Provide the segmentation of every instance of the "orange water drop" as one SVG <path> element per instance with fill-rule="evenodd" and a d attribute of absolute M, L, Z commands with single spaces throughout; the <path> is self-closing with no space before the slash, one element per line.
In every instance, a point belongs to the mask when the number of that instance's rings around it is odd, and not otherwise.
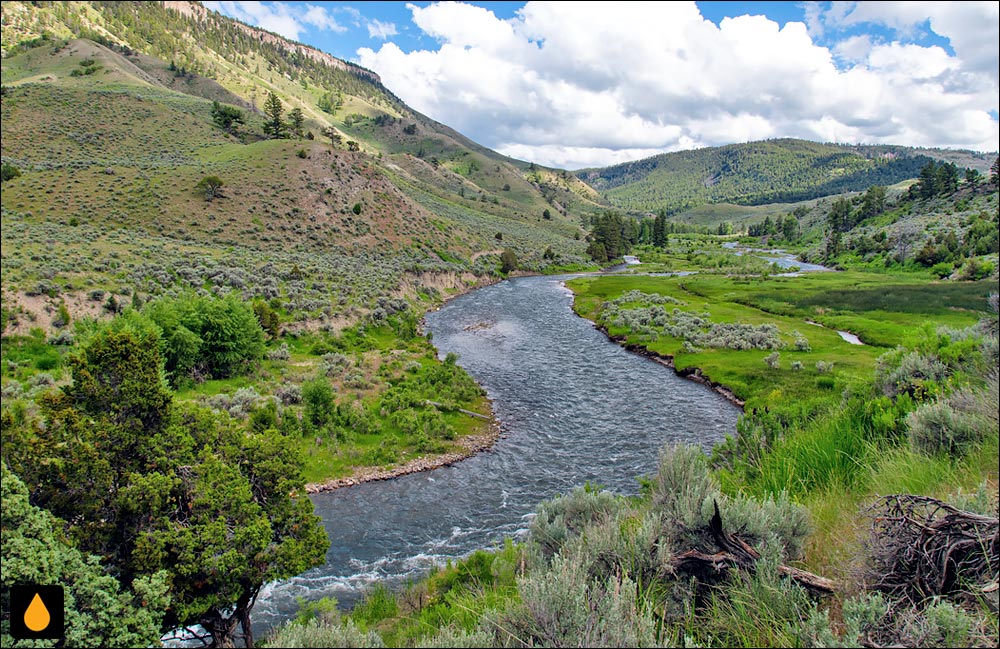
<path fill-rule="evenodd" d="M 51 620 L 50 614 L 39 594 L 37 592 L 24 613 L 24 621 L 27 628 L 34 632 L 39 632 L 45 629 L 49 624 Z"/>

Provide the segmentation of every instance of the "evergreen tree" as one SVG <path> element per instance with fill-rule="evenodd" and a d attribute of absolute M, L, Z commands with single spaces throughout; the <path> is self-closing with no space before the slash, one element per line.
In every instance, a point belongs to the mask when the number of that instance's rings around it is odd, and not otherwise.
<path fill-rule="evenodd" d="M 217 101 L 213 101 L 211 114 L 216 125 L 228 132 L 233 132 L 237 125 L 241 125 L 245 123 L 244 113 L 237 108 L 221 104 Z"/>
<path fill-rule="evenodd" d="M 827 218 L 828 223 L 831 229 L 839 233 L 848 232 L 853 227 L 854 223 L 852 216 L 853 208 L 850 200 L 843 196 L 837 198 L 833 203 Z"/>
<path fill-rule="evenodd" d="M 31 504 L 26 485 L 3 462 L 2 469 L 2 488 L 3 534 L 0 598 L 4 615 L 0 632 L 0 646 L 25 646 L 10 636 L 10 586 L 24 583 L 59 584 L 64 588 L 64 646 L 159 646 L 162 619 L 168 604 L 168 573 L 164 571 L 134 580 L 131 590 L 123 590 L 119 581 L 104 571 L 97 556 L 84 554 L 66 542 L 61 533 L 62 523 L 45 510 Z"/>
<path fill-rule="evenodd" d="M 80 354 L 72 360 L 72 384 L 42 397 L 43 423 L 3 426 L 3 457 L 31 488 L 31 501 L 66 521 L 65 529 L 83 551 L 98 554 L 126 588 L 140 589 L 165 570 L 170 581 L 170 602 L 159 631 L 198 624 L 208 631 L 215 646 L 232 646 L 238 626 L 248 647 L 254 645 L 249 613 L 263 584 L 298 574 L 322 562 L 329 542 L 303 491 L 302 462 L 294 441 L 273 430 L 255 433 L 229 417 L 192 404 L 174 407 L 163 378 L 158 327 L 132 311 L 84 334 Z"/>
<path fill-rule="evenodd" d="M 343 139 L 338 130 L 331 126 L 324 128 L 322 132 L 324 136 L 330 139 L 332 147 L 339 148 L 343 143 Z"/>
<path fill-rule="evenodd" d="M 278 139 L 286 137 L 286 125 L 282 118 L 284 110 L 281 101 L 275 93 L 270 91 L 264 105 L 264 113 L 267 118 L 263 126 L 264 134 L 271 139 Z"/>
<path fill-rule="evenodd" d="M 959 173 L 956 163 L 949 162 L 938 165 L 936 189 L 938 194 L 949 195 L 957 191 L 959 179 Z"/>
<path fill-rule="evenodd" d="M 304 114 L 300 108 L 296 107 L 289 112 L 289 130 L 292 135 L 298 139 L 303 137 Z"/>
<path fill-rule="evenodd" d="M 511 249 L 506 248 L 501 255 L 501 272 L 504 274 L 508 274 L 512 271 L 518 269 L 518 261 L 515 254 Z"/>
<path fill-rule="evenodd" d="M 664 210 L 660 210 L 657 214 L 653 221 L 652 244 L 656 247 L 663 248 L 666 244 L 667 239 L 666 228 L 666 215 Z"/>
<path fill-rule="evenodd" d="M 931 159 L 920 171 L 919 179 L 915 186 L 918 198 L 927 199 L 934 197 L 939 193 L 938 182 L 938 172 L 936 163 Z"/>
<path fill-rule="evenodd" d="M 886 189 L 884 186 L 874 185 L 866 191 L 863 197 L 860 212 L 863 219 L 875 216 L 885 211 L 886 203 Z"/>

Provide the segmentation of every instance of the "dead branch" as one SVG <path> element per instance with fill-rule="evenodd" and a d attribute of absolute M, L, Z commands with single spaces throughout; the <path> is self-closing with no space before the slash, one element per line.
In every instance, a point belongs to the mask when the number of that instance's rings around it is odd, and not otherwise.
<path fill-rule="evenodd" d="M 1000 564 L 1000 548 L 998 519 L 958 509 L 934 498 L 905 494 L 885 496 L 868 509 L 873 522 L 869 544 L 870 562 L 867 577 L 873 588 L 897 598 L 905 598 L 915 605 L 935 595 L 948 595 L 967 591 L 974 587 L 980 591 L 997 581 Z"/>
<path fill-rule="evenodd" d="M 690 550 L 673 557 L 670 566 L 676 572 L 681 572 L 693 575 L 708 581 L 712 581 L 724 576 L 728 570 L 733 569 L 753 572 L 760 557 L 759 552 L 737 536 L 724 530 L 718 504 L 714 502 L 715 511 L 709 525 L 713 538 L 720 551 L 713 554 L 704 553 L 697 550 Z M 835 592 L 836 587 L 832 580 L 790 566 L 780 565 L 778 569 L 779 573 L 791 579 L 815 595 L 829 595 Z"/>

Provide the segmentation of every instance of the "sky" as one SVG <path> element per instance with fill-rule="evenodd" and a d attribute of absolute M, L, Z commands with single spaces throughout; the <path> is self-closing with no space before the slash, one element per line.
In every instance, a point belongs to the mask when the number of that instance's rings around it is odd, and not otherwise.
<path fill-rule="evenodd" d="M 208 8 L 312 46 L 379 73 L 384 85 L 412 108 L 505 155 L 565 169 L 605 166 L 666 152 L 783 137 L 842 143 L 892 144 L 994 151 L 1000 148 L 1000 1 L 794 2 L 255 2 L 229 1 L 203 2 Z"/>

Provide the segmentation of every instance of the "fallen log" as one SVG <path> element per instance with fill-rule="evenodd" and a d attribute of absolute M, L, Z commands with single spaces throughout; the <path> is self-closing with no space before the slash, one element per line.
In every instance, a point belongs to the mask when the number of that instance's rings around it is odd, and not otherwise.
<path fill-rule="evenodd" d="M 711 554 L 695 550 L 690 550 L 677 555 L 669 562 L 672 571 L 690 574 L 709 580 L 718 579 L 731 569 L 753 572 L 760 557 L 759 552 L 737 536 L 728 533 L 724 530 L 718 505 L 715 501 L 714 506 L 715 511 L 709 525 L 714 541 L 721 551 Z M 836 584 L 831 580 L 791 566 L 779 565 L 778 570 L 781 575 L 791 579 L 815 595 L 830 595 L 836 591 Z"/>

